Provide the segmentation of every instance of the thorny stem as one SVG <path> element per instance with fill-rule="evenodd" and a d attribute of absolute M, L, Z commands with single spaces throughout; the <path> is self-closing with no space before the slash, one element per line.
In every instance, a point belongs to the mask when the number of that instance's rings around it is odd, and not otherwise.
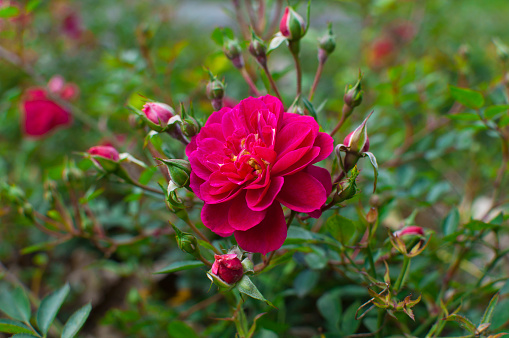
<path fill-rule="evenodd" d="M 267 76 L 268 79 L 271 85 L 271 86 L 279 100 L 282 101 L 282 99 L 276 84 L 268 68 L 267 64 L 263 65 L 262 66 L 262 67 Z"/>
<path fill-rule="evenodd" d="M 308 99 L 310 101 L 312 101 L 313 97 L 319 82 L 321 75 L 323 71 L 324 63 L 325 65 L 325 60 L 323 61 L 320 59 L 313 83 L 311 88 L 310 91 Z"/>
<path fill-rule="evenodd" d="M 251 77 L 244 66 L 240 70 L 243 77 L 246 82 L 255 96 L 260 96 L 260 93 L 256 87 Z"/>

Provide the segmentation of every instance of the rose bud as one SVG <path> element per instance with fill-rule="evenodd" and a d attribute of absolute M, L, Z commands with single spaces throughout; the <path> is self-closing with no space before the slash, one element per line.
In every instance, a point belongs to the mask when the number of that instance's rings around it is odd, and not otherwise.
<path fill-rule="evenodd" d="M 182 233 L 182 235 L 181 236 L 177 236 L 177 243 L 178 245 L 181 250 L 190 254 L 194 254 L 198 249 L 197 239 L 192 234 L 188 233 Z"/>
<path fill-rule="evenodd" d="M 293 41 L 297 41 L 301 39 L 305 35 L 306 31 L 306 23 L 304 19 L 296 12 L 290 7 L 286 7 L 285 12 L 280 22 L 280 31 L 288 40 Z"/>
<path fill-rule="evenodd" d="M 243 267 L 241 262 L 236 254 L 226 254 L 224 255 L 215 255 L 215 261 L 211 269 L 211 273 L 219 278 L 228 284 L 234 284 L 242 278 L 243 274 Z"/>
<path fill-rule="evenodd" d="M 58 94 L 63 90 L 65 83 L 65 81 L 63 77 L 59 75 L 54 75 L 48 82 L 48 89 L 52 92 L 56 94 Z"/>
<path fill-rule="evenodd" d="M 318 58 L 321 63 L 324 63 L 329 55 L 335 50 L 336 45 L 335 40 L 335 36 L 333 33 L 332 29 L 332 25 L 333 24 L 329 23 L 328 28 L 329 29 L 327 34 L 322 37 L 319 41 L 319 45 Z"/>
<path fill-rule="evenodd" d="M 150 121 L 154 123 L 163 126 L 167 126 L 168 122 L 175 114 L 173 108 L 166 104 L 157 102 L 147 102 L 143 107 L 142 111 Z"/>
<path fill-rule="evenodd" d="M 369 139 L 367 135 L 367 122 L 372 113 L 370 113 L 366 118 L 361 125 L 357 127 L 354 131 L 348 134 L 344 139 L 343 144 L 348 147 L 350 151 L 360 153 L 367 152 L 369 149 Z"/>
<path fill-rule="evenodd" d="M 249 51 L 256 59 L 259 64 L 264 68 L 267 64 L 267 58 L 266 51 L 267 53 L 267 48 L 264 42 L 253 32 L 252 33 L 252 39 L 249 46 Z"/>
<path fill-rule="evenodd" d="M 220 110 L 223 105 L 223 99 L 225 91 L 225 87 L 224 82 L 217 79 L 217 77 L 210 74 L 210 80 L 206 88 L 207 96 L 211 101 L 212 106 L 215 111 Z"/>
<path fill-rule="evenodd" d="M 394 231 L 394 236 L 397 237 L 401 237 L 407 235 L 413 235 L 422 236 L 424 235 L 424 231 L 422 227 L 416 226 L 407 226 L 402 229 L 395 232 Z"/>
<path fill-rule="evenodd" d="M 88 151 L 89 154 L 93 156 L 98 156 L 111 160 L 115 162 L 119 161 L 119 154 L 117 150 L 114 147 L 110 146 L 93 146 L 95 147 L 91 147 Z"/>
<path fill-rule="evenodd" d="M 361 82 L 361 75 L 359 75 L 359 79 L 354 86 L 349 85 L 345 90 L 343 111 L 347 116 L 352 112 L 355 107 L 359 106 L 362 102 L 363 94 Z"/>
<path fill-rule="evenodd" d="M 232 61 L 233 65 L 237 68 L 240 69 L 244 67 L 244 62 L 241 48 L 237 40 L 235 39 L 233 40 L 225 36 L 224 40 L 223 49 L 225 54 L 228 59 Z"/>

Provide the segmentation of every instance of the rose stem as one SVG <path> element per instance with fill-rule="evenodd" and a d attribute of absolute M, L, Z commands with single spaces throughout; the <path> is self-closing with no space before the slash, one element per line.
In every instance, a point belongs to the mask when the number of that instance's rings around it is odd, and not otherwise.
<path fill-rule="evenodd" d="M 209 244 L 214 248 L 214 252 L 219 255 L 222 254 L 210 241 L 196 226 L 192 223 L 186 213 L 186 217 L 183 219 L 190 228 L 203 240 Z"/>
<path fill-rule="evenodd" d="M 266 64 L 264 65 L 262 65 L 262 67 L 268 78 L 272 88 L 274 91 L 279 100 L 282 101 L 282 99 L 276 84 Z"/>
<path fill-rule="evenodd" d="M 324 63 L 325 65 L 325 60 L 319 60 L 318 68 L 317 69 L 313 83 L 313 85 L 312 85 L 308 99 L 310 101 L 312 101 L 313 97 L 319 82 L 321 75 L 323 71 Z"/>
<path fill-rule="evenodd" d="M 298 98 L 301 94 L 301 90 L 302 86 L 301 83 L 302 77 L 302 73 L 299 56 L 298 57 L 299 51 L 299 41 L 290 41 L 289 43 L 289 47 L 294 60 L 297 76 L 297 88 L 296 95 Z"/>
<path fill-rule="evenodd" d="M 246 82 L 249 86 L 251 90 L 255 96 L 260 96 L 260 93 L 256 87 L 256 86 L 250 76 L 245 67 L 242 67 L 240 70 L 243 77 Z"/>
<path fill-rule="evenodd" d="M 329 135 L 332 137 L 336 133 L 337 133 L 342 126 L 346 120 L 347 117 L 345 113 L 343 111 L 340 120 L 336 126 L 334 128 Z"/>

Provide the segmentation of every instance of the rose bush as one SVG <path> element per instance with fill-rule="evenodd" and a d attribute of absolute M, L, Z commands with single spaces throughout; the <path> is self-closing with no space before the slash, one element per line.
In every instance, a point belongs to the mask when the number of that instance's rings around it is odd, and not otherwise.
<path fill-rule="evenodd" d="M 330 173 L 326 169 L 313 165 L 327 157 L 333 151 L 333 139 L 327 134 L 319 131 L 319 125 L 313 117 L 284 112 L 283 104 L 276 98 L 269 95 L 258 98 L 251 97 L 243 100 L 233 108 L 224 108 L 212 114 L 198 135 L 194 137 L 186 149 L 192 167 L 190 187 L 197 196 L 205 202 L 201 214 L 204 225 L 220 236 L 234 235 L 238 243 L 245 251 L 265 253 L 281 248 L 287 236 L 287 227 L 281 204 L 296 212 L 304 212 L 316 217 L 320 215 L 320 209 L 325 202 L 332 189 Z"/>

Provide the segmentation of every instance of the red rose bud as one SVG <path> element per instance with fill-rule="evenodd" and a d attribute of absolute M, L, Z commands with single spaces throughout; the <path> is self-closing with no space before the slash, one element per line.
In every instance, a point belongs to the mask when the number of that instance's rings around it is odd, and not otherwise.
<path fill-rule="evenodd" d="M 224 42 L 223 49 L 225 54 L 228 59 L 232 61 L 232 62 L 236 68 L 240 69 L 244 67 L 244 61 L 242 55 L 242 51 L 240 46 L 237 40 L 233 40 L 225 36 L 224 38 Z"/>
<path fill-rule="evenodd" d="M 306 31 L 306 23 L 304 19 L 296 12 L 290 7 L 286 7 L 285 12 L 280 22 L 280 31 L 288 40 L 293 41 L 297 41 L 301 39 L 305 35 Z"/>
<path fill-rule="evenodd" d="M 147 102 L 143 107 L 142 111 L 146 116 L 149 120 L 156 124 L 163 126 L 167 125 L 169 120 L 173 117 L 175 113 L 172 107 L 166 104 L 157 102 Z"/>
<path fill-rule="evenodd" d="M 416 226 L 407 226 L 402 229 L 395 232 L 394 231 L 394 236 L 397 237 L 401 237 L 407 235 L 413 235 L 422 236 L 424 235 L 424 231 L 422 227 Z"/>
<path fill-rule="evenodd" d="M 252 38 L 251 42 L 249 46 L 249 52 L 255 57 L 257 61 L 261 66 L 265 67 L 267 63 L 267 58 L 266 51 L 267 53 L 267 48 L 264 42 L 252 32 Z"/>
<path fill-rule="evenodd" d="M 119 161 L 119 154 L 117 150 L 114 147 L 110 146 L 93 146 L 95 147 L 91 147 L 88 151 L 89 154 L 95 156 L 99 156 L 116 162 Z"/>
<path fill-rule="evenodd" d="M 242 278 L 243 274 L 243 267 L 239 259 L 236 254 L 227 254 L 223 255 L 215 255 L 215 261 L 211 269 L 211 273 L 220 278 L 220 279 L 228 284 L 234 284 Z"/>

